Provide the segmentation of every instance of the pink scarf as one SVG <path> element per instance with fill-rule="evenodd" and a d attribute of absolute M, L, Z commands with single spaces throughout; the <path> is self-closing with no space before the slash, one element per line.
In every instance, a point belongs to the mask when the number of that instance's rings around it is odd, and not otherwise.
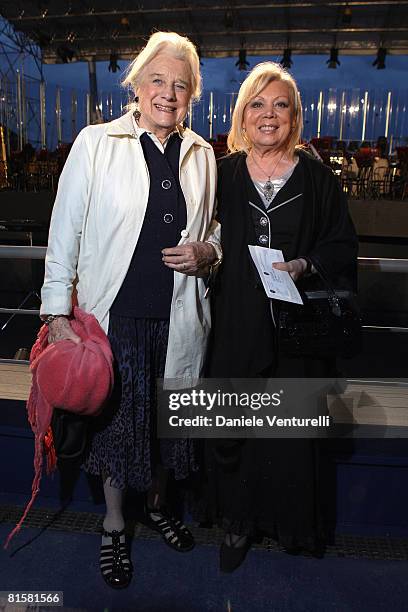
<path fill-rule="evenodd" d="M 32 383 L 27 405 L 28 419 L 35 438 L 34 465 L 35 473 L 32 485 L 32 495 L 19 522 L 6 539 L 5 548 L 20 529 L 39 491 L 43 464 L 43 453 L 45 449 L 47 460 L 47 473 L 51 473 L 56 468 L 56 458 L 50 425 L 54 407 L 80 414 L 97 416 L 101 411 L 113 388 L 113 357 L 108 339 L 95 317 L 75 306 L 70 324 L 74 333 L 80 337 L 82 342 L 78 344 L 68 340 L 48 344 L 48 326 L 42 325 L 30 355 L 30 369 L 32 373 Z"/>

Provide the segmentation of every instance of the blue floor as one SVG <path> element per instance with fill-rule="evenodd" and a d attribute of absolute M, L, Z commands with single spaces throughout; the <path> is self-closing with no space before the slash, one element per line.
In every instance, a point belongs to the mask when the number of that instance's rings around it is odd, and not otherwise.
<path fill-rule="evenodd" d="M 400 612 L 408 610 L 408 566 L 407 562 L 376 560 L 329 558 L 321 560 L 299 557 L 257 549 L 250 552 L 243 566 L 232 575 L 221 575 L 218 570 L 218 549 L 212 546 L 199 546 L 189 553 L 176 553 L 157 540 L 133 540 L 132 552 L 134 576 L 131 586 L 126 591 L 114 591 L 106 586 L 99 574 L 98 561 L 99 536 L 53 531 L 39 533 L 39 529 L 23 528 L 13 541 L 9 549 L 0 551 L 0 590 L 51 590 L 64 591 L 64 608 L 106 612 L 193 612 L 222 611 L 240 612 L 287 611 L 322 612 L 335 611 Z M 0 527 L 0 539 L 3 543 L 10 526 L 3 523 Z"/>

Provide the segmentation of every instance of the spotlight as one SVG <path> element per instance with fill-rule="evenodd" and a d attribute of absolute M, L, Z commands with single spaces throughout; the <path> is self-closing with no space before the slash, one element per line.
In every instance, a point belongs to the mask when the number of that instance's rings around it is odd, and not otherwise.
<path fill-rule="evenodd" d="M 117 62 L 118 60 L 118 55 L 115 53 L 111 53 L 110 56 L 108 70 L 109 72 L 116 73 L 118 69 L 119 71 L 120 69 L 120 67 Z"/>
<path fill-rule="evenodd" d="M 242 71 L 246 71 L 250 64 L 249 63 L 246 58 L 247 54 L 246 50 L 244 49 L 240 49 L 239 52 L 238 60 L 235 64 L 238 68 L 238 70 Z"/>
<path fill-rule="evenodd" d="M 61 45 L 63 46 L 59 46 L 56 50 L 57 55 L 62 62 L 63 63 L 68 63 L 72 61 L 75 55 L 75 51 L 71 48 L 65 45 Z"/>
<path fill-rule="evenodd" d="M 45 32 L 40 30 L 36 30 L 31 33 L 32 38 L 33 38 L 36 42 L 40 48 L 45 48 L 49 46 L 52 41 L 52 36 Z"/>
<path fill-rule="evenodd" d="M 200 47 L 198 45 L 196 48 L 198 57 L 199 59 L 200 66 L 203 66 L 202 57 L 202 51 Z"/>
<path fill-rule="evenodd" d="M 352 19 L 352 10 L 348 4 L 347 4 L 344 9 L 343 11 L 342 18 L 342 23 L 347 25 L 351 23 Z"/>
<path fill-rule="evenodd" d="M 376 66 L 378 70 L 386 68 L 385 63 L 385 59 L 387 54 L 387 50 L 385 48 L 381 47 L 380 47 L 377 52 L 377 56 L 375 60 L 371 65 Z"/>
<path fill-rule="evenodd" d="M 226 29 L 232 29 L 234 25 L 234 18 L 233 11 L 229 9 L 225 11 L 224 18 L 224 25 Z"/>
<path fill-rule="evenodd" d="M 339 51 L 334 47 L 332 47 L 330 51 L 330 58 L 325 62 L 328 64 L 328 68 L 332 69 L 336 69 L 338 64 L 339 65 L 341 64 L 340 63 L 338 59 L 338 55 Z"/>
<path fill-rule="evenodd" d="M 130 23 L 129 18 L 125 15 L 123 15 L 120 20 L 120 24 L 124 30 L 129 31 L 130 31 Z"/>
<path fill-rule="evenodd" d="M 292 52 L 291 49 L 285 49 L 283 53 L 283 55 L 282 59 L 280 63 L 282 67 L 286 69 L 290 69 L 293 63 L 291 56 Z"/>

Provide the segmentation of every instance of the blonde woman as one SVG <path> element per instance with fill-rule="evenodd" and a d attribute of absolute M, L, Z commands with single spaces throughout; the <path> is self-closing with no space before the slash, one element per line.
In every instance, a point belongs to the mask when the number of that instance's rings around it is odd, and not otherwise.
<path fill-rule="evenodd" d="M 298 89 L 292 77 L 276 63 L 266 62 L 256 66 L 242 84 L 234 111 L 228 143 L 231 154 L 218 162 L 218 219 L 222 226 L 223 263 L 218 273 L 213 293 L 214 311 L 213 339 L 208 375 L 219 378 L 327 376 L 334 366 L 332 360 L 289 358 L 279 353 L 276 324 L 279 312 L 279 302 L 268 299 L 249 254 L 248 245 L 282 249 L 286 263 L 274 264 L 276 268 L 288 271 L 297 283 L 306 275 L 314 280 L 309 257 L 318 262 L 337 286 L 351 287 L 355 282 L 357 240 L 343 193 L 332 171 L 302 151 L 299 146 L 302 128 L 302 108 Z M 319 551 L 323 539 L 317 498 L 316 451 L 314 441 L 309 439 L 247 439 L 239 441 L 210 441 L 207 445 L 207 470 L 209 483 L 211 515 L 225 527 L 226 537 L 221 549 L 221 570 L 229 572 L 235 570 L 244 559 L 252 538 L 260 532 L 275 536 L 286 549 Z"/>
<path fill-rule="evenodd" d="M 69 325 L 72 287 L 76 274 L 79 306 L 96 317 L 108 335 L 116 362 L 115 390 L 109 405 L 95 426 L 85 467 L 88 473 L 102 476 L 107 510 L 103 525 L 100 565 L 103 578 L 112 588 L 125 588 L 131 580 L 131 564 L 126 546 L 122 508 L 124 492 L 128 486 L 146 493 L 146 521 L 176 551 L 189 551 L 194 545 L 193 537 L 183 524 L 167 512 L 164 505 L 167 474 L 182 480 L 197 468 L 193 444 L 187 440 L 158 441 L 156 435 L 156 378 L 175 378 L 186 387 L 201 374 L 210 326 L 209 304 L 205 297 L 204 277 L 221 256 L 218 223 L 213 220 L 216 168 L 213 150 L 205 140 L 182 125 L 191 101 L 200 97 L 201 81 L 198 55 L 191 41 L 174 33 L 156 32 L 131 65 L 124 83 L 134 91 L 135 103 L 127 114 L 109 123 L 85 128 L 76 139 L 61 176 L 51 224 L 42 297 L 42 314 L 49 324 L 50 343 L 66 339 L 79 342 Z"/>

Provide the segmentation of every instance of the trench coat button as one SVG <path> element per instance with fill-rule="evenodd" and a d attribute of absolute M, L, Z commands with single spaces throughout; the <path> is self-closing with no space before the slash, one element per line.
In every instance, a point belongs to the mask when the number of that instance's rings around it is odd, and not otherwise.
<path fill-rule="evenodd" d="M 184 229 L 180 232 L 181 237 L 186 238 L 190 235 L 189 234 L 188 230 Z"/>
<path fill-rule="evenodd" d="M 176 301 L 176 307 L 178 308 L 182 308 L 183 306 L 183 300 L 179 298 Z"/>
<path fill-rule="evenodd" d="M 260 225 L 265 226 L 269 225 L 268 224 L 268 219 L 265 217 L 261 217 L 259 223 L 260 221 Z"/>
<path fill-rule="evenodd" d="M 167 223 L 172 223 L 174 219 L 173 215 L 170 213 L 166 213 L 163 217 L 164 222 Z"/>
<path fill-rule="evenodd" d="M 168 179 L 166 179 L 162 181 L 161 185 L 163 189 L 167 190 L 171 188 L 172 184 L 170 180 Z"/>
<path fill-rule="evenodd" d="M 267 244 L 268 242 L 268 236 L 266 235 L 260 235 L 259 238 L 259 242 L 262 244 Z"/>

